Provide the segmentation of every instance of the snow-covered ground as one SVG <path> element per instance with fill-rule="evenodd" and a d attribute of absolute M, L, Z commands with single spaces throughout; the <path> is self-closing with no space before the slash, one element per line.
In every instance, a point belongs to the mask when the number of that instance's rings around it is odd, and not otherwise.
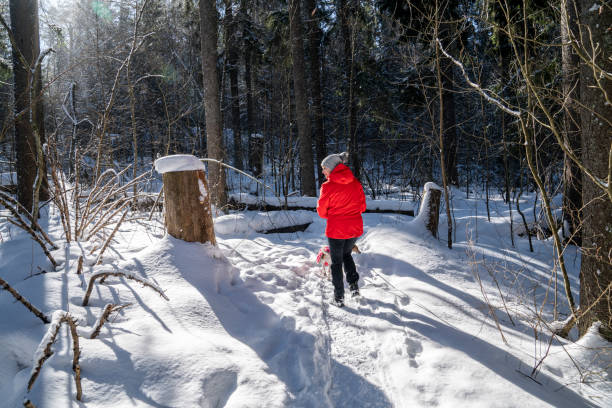
<path fill-rule="evenodd" d="M 451 251 L 446 244 L 446 218 L 440 217 L 440 241 L 428 235 L 413 217 L 389 214 L 364 214 L 365 232 L 358 242 L 360 253 L 354 256 L 360 275 L 361 298 L 348 299 L 345 309 L 330 305 L 332 287 L 315 262 L 318 250 L 325 245 L 324 222 L 311 212 L 313 222 L 304 233 L 262 235 L 255 231 L 267 222 L 265 215 L 249 212 L 217 218 L 218 247 L 184 242 L 165 236 L 160 221 L 125 223 L 99 266 L 89 266 L 97 257 L 93 242 L 64 244 L 52 254 L 62 264 L 56 272 L 27 235 L 0 218 L 0 276 L 50 317 L 54 310 L 65 310 L 79 320 L 83 400 L 77 403 L 72 366 L 72 344 L 67 327 L 61 329 L 51 355 L 29 393 L 26 389 L 36 350 L 48 328 L 5 290 L 0 292 L 0 407 L 17 407 L 28 397 L 37 407 L 452 407 L 555 407 L 612 406 L 611 349 L 594 331 L 576 342 L 551 337 L 536 316 L 552 322 L 555 284 L 551 241 L 534 241 L 535 252 L 529 253 L 527 238 L 515 237 L 516 247 L 510 245 L 507 206 L 497 198 L 492 201 L 490 223 L 482 200 L 463 199 L 464 193 L 455 190 L 454 206 L 456 241 Z M 138 276 L 163 289 L 168 299 L 132 280 L 116 277 L 95 283 L 88 306 L 81 306 L 90 276 L 99 271 L 115 270 Z M 87 338 L 106 304 L 129 305 L 110 317 L 95 340 Z M 43 225 L 60 244 L 62 228 L 57 211 L 52 207 L 43 214 Z M 565 254 L 575 295 L 578 299 L 579 255 L 570 247 Z M 557 290 L 561 320 L 566 309 L 560 275 Z M 301 222 L 311 217 L 301 212 L 282 215 Z M 76 275 L 78 256 L 85 254 L 84 274 Z M 528 199 L 523 202 L 527 216 L 532 213 Z M 487 302 L 494 308 L 496 320 L 492 318 Z"/>

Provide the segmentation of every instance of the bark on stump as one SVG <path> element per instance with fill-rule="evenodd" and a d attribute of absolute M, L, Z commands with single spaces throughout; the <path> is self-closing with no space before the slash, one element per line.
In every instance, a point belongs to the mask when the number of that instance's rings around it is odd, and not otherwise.
<path fill-rule="evenodd" d="M 209 242 L 216 245 L 213 223 L 211 213 L 210 198 L 205 173 L 201 170 L 194 170 L 190 171 L 183 171 L 167 172 L 162 174 L 164 192 L 165 224 L 168 233 L 174 237 L 189 242 Z"/>
<path fill-rule="evenodd" d="M 439 210 L 440 208 L 441 190 L 431 189 L 429 191 L 430 196 L 429 203 L 429 219 L 426 225 L 427 229 L 432 232 L 433 236 L 437 238 L 438 236 Z"/>

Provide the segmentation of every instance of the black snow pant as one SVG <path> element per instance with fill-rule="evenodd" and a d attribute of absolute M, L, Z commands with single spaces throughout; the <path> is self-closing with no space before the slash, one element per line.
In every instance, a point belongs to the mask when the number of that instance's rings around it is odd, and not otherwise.
<path fill-rule="evenodd" d="M 331 266 L 332 282 L 334 286 L 334 294 L 336 298 L 344 298 L 343 267 L 346 274 L 346 279 L 349 284 L 357 284 L 359 277 L 351 253 L 353 247 L 357 241 L 357 237 L 353 238 L 347 239 L 336 239 L 328 238 L 331 258 L 332 261 Z"/>

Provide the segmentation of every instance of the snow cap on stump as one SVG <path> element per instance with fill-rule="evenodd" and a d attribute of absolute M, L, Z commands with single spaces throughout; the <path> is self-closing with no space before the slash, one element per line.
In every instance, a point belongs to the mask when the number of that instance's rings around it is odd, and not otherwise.
<path fill-rule="evenodd" d="M 180 171 L 190 171 L 201 170 L 205 171 L 205 167 L 202 161 L 193 155 L 185 154 L 179 154 L 175 155 L 167 156 L 157 159 L 154 164 L 156 171 L 161 174 Z"/>

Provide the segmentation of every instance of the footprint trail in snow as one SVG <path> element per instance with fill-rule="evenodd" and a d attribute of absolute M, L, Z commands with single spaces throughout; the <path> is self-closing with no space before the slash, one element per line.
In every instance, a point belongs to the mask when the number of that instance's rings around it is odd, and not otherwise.
<path fill-rule="evenodd" d="M 378 273 L 366 268 L 361 269 L 357 258 L 361 295 L 352 299 L 348 291 L 344 309 L 330 304 L 333 291 L 331 282 L 321 277 L 313 260 L 317 253 L 299 246 L 277 245 L 262 239 L 253 241 L 243 242 L 236 250 L 226 253 L 232 263 L 244 272 L 242 277 L 245 283 L 261 301 L 273 309 L 278 316 L 295 316 L 295 330 L 306 336 L 315 336 L 310 350 L 297 349 L 288 352 L 296 356 L 308 393 L 321 395 L 324 399 L 318 403 L 328 406 L 355 406 L 386 407 L 396 405 L 393 400 L 402 391 L 386 367 L 396 367 L 416 369 L 419 365 L 418 360 L 423 347 L 416 334 L 408 328 L 409 316 L 405 310 L 411 301 L 406 294 L 400 292 Z M 295 403 L 310 406 L 306 398 L 300 399 L 300 394 L 307 394 L 306 389 L 296 396 Z M 292 347 L 296 345 L 278 341 L 284 347 Z M 358 257 L 367 257 L 366 253 Z"/>

